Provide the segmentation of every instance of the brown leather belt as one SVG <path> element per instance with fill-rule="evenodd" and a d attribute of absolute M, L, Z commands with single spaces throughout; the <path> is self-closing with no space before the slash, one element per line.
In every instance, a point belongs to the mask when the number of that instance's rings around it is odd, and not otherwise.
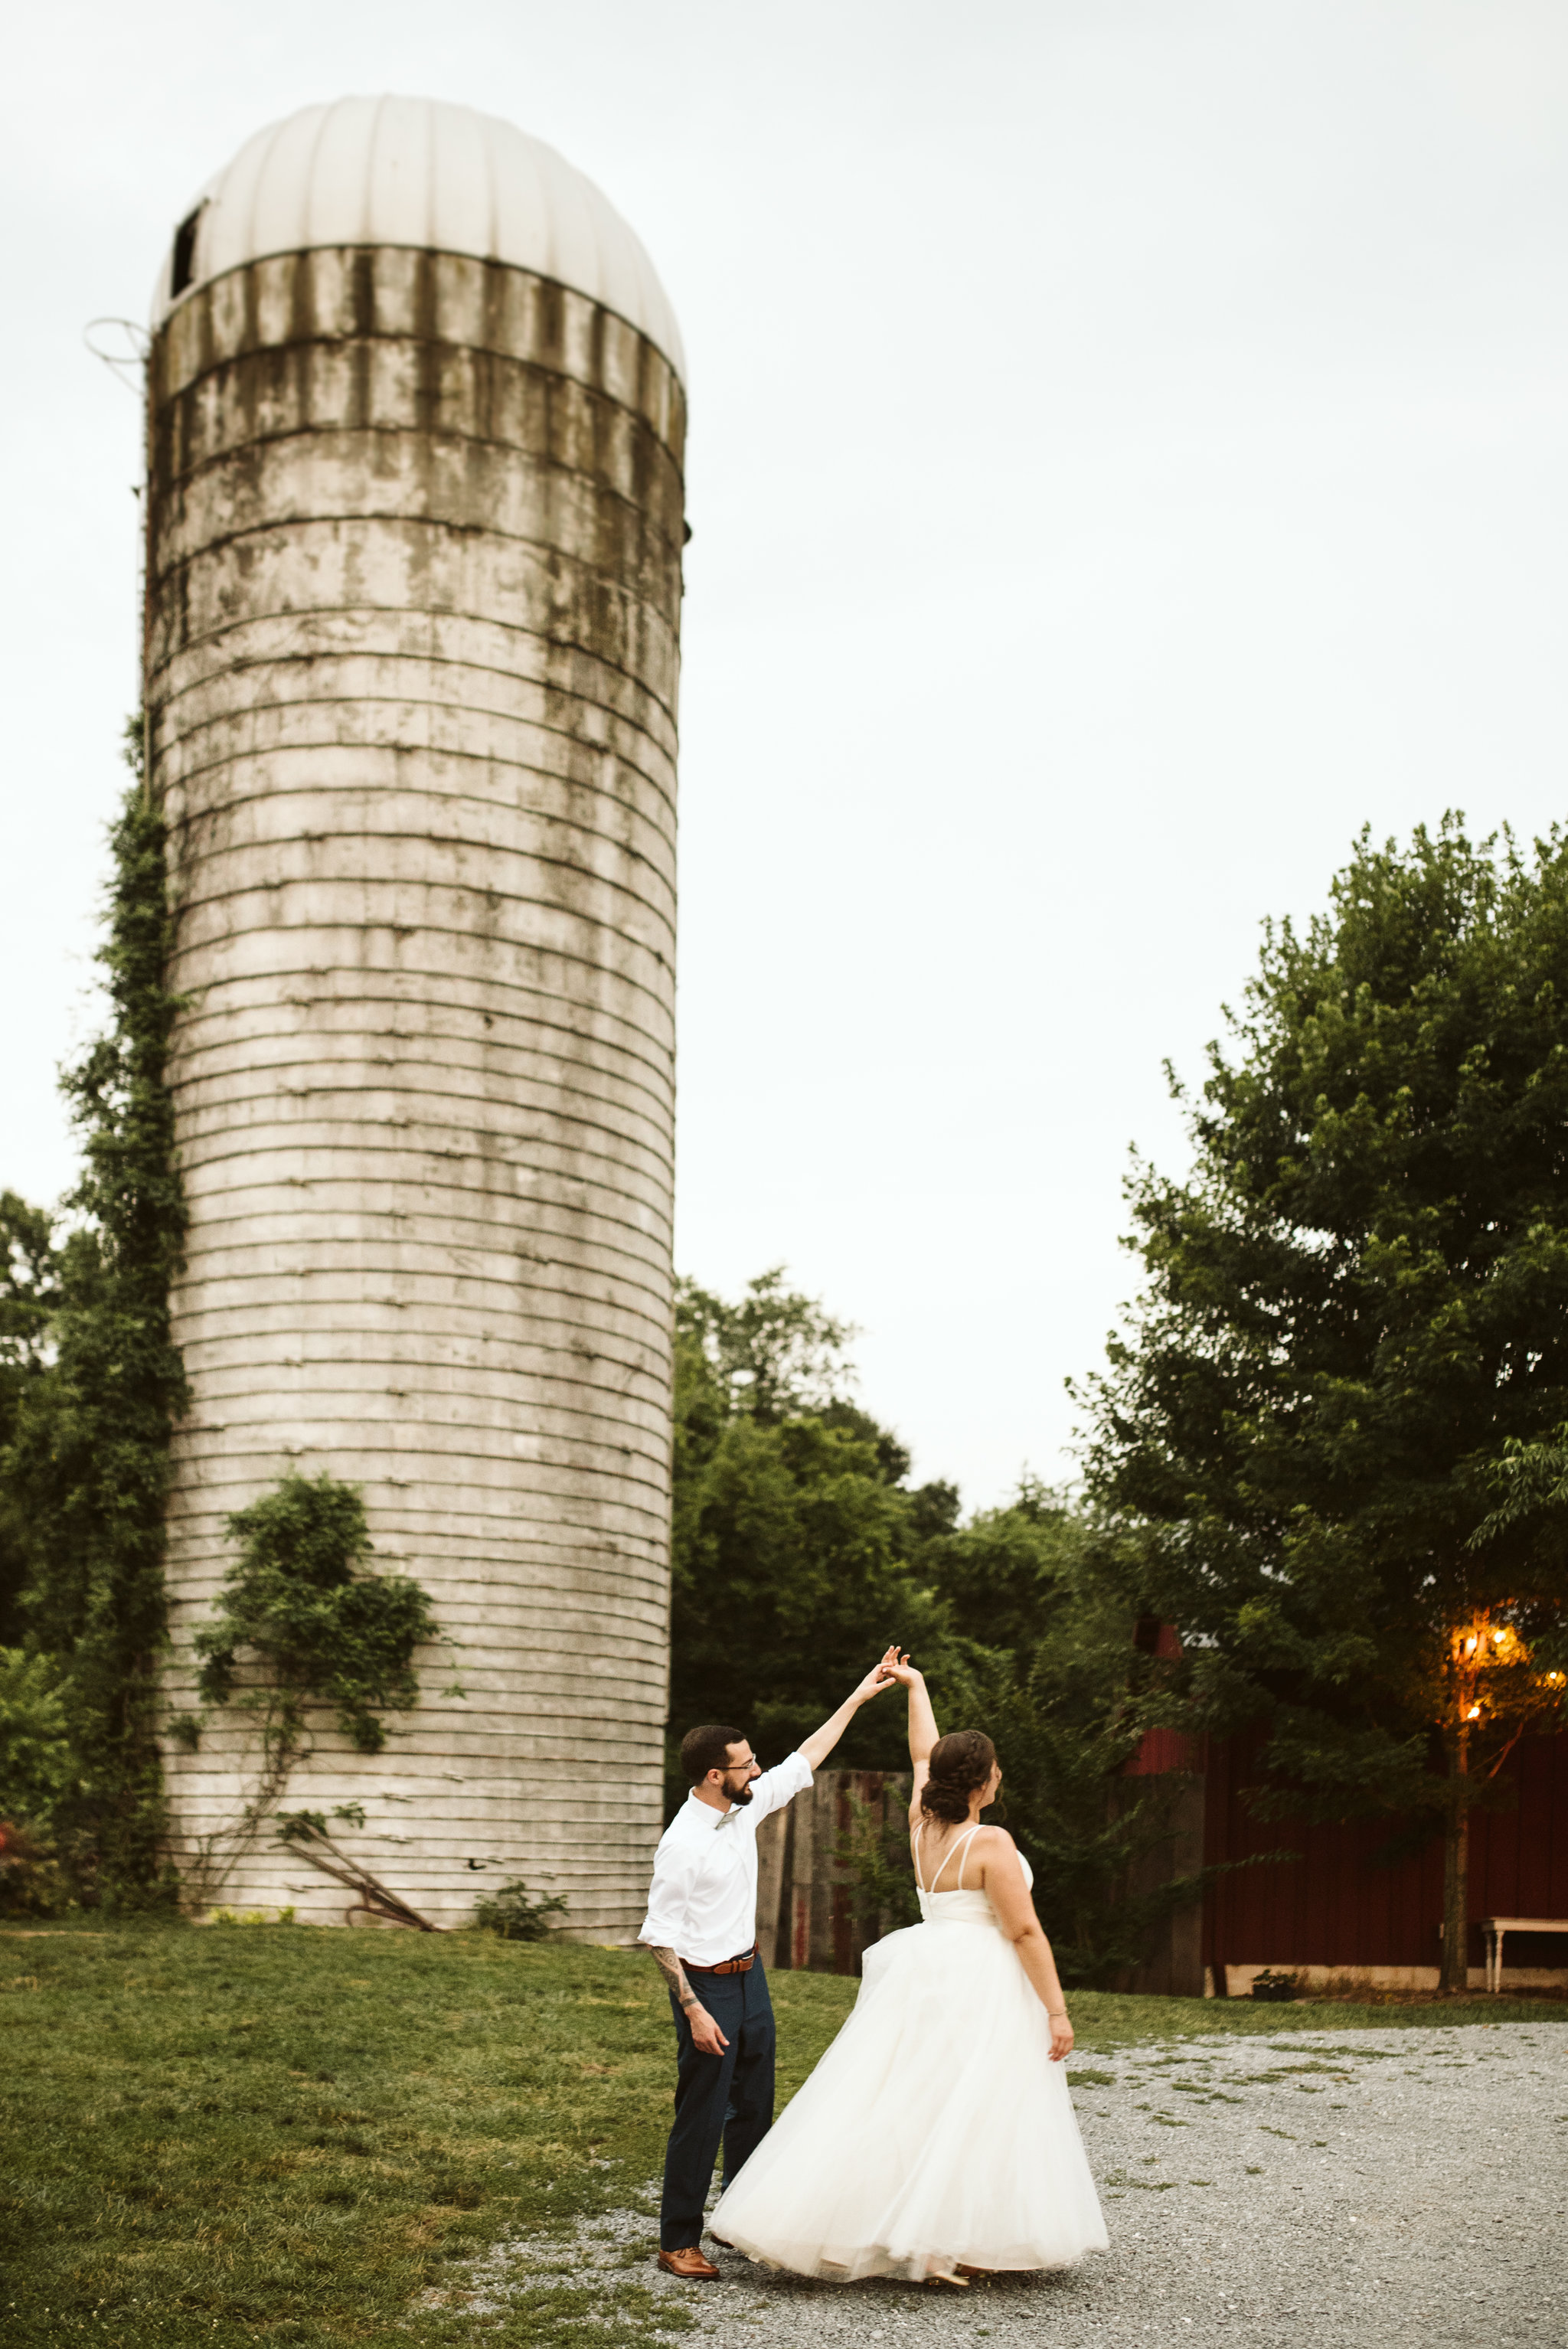
<path fill-rule="evenodd" d="M 686 1962 L 685 1969 L 688 1975 L 694 1973 L 729 1975 L 746 1972 L 751 1969 L 758 1953 L 755 1942 L 749 1951 L 712 1966 L 703 1967 Z"/>

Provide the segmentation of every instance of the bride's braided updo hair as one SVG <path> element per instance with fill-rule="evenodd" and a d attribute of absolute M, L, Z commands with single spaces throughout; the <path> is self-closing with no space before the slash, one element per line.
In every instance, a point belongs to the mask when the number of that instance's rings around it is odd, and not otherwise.
<path fill-rule="evenodd" d="M 991 1737 L 981 1732 L 967 1729 L 940 1737 L 929 1755 L 929 1776 L 920 1796 L 922 1810 L 941 1821 L 957 1823 L 968 1818 L 971 1794 L 985 1785 L 997 1759 Z"/>

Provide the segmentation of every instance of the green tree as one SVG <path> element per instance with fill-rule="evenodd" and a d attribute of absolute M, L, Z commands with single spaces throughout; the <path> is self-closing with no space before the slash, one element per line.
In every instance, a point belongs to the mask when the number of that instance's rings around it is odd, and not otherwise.
<path fill-rule="evenodd" d="M 835 1707 L 874 1655 L 893 1638 L 951 1669 L 958 1661 L 944 1611 L 913 1566 L 917 1527 L 945 1513 L 947 1488 L 908 1490 L 909 1456 L 897 1441 L 849 1399 L 848 1327 L 787 1287 L 779 1269 L 755 1280 L 737 1305 L 684 1281 L 677 1296 L 671 1716 L 673 1736 L 702 1719 L 730 1719 L 754 1737 L 766 1755 L 778 1759 Z M 903 1728 L 891 1705 L 864 1708 L 834 1758 L 845 1766 L 903 1766 Z"/>
<path fill-rule="evenodd" d="M 746 1416 L 763 1425 L 820 1411 L 846 1400 L 854 1379 L 844 1354 L 857 1330 L 828 1314 L 820 1303 L 787 1288 L 785 1268 L 773 1267 L 749 1282 L 739 1301 L 728 1302 L 686 1278 L 676 1282 L 676 1321 L 678 1342 L 702 1361 L 722 1417 Z"/>
<path fill-rule="evenodd" d="M 77 1772 L 77 1795 L 59 1812 L 60 1849 L 80 1892 L 129 1905 L 169 1896 L 172 1883 L 161 1867 L 162 1781 L 157 1738 L 159 1658 L 165 1643 L 164 1526 L 172 1427 L 186 1407 L 187 1385 L 170 1329 L 169 1288 L 180 1263 L 185 1220 L 166 1069 L 176 1002 L 164 985 L 172 936 L 167 897 L 165 826 L 140 788 L 139 725 L 127 730 L 134 780 L 110 835 L 112 856 L 106 940 L 98 956 L 110 1005 L 108 1027 L 62 1079 L 86 1163 L 66 1207 L 72 1225 L 60 1253 L 51 1329 L 54 1354 L 45 1374 L 26 1380 L 3 1476 L 9 1509 L 21 1512 L 27 1529 L 28 1578 L 24 1605 L 29 1643 L 57 1657 Z"/>
<path fill-rule="evenodd" d="M 1034 1477 L 1025 1477 L 1015 1498 L 1005 1506 L 979 1513 L 961 1526 L 954 1518 L 926 1533 L 919 1550 L 920 1567 L 940 1591 L 957 1622 L 970 1627 L 988 1649 L 1030 1656 L 1084 1589 L 1087 1528 L 1067 1498 Z M 1131 1651 L 1132 1613 L 1129 1610 L 1122 1648 Z"/>
<path fill-rule="evenodd" d="M 74 1782 L 74 1762 L 58 1669 L 52 1659 L 19 1649 L 0 1647 L 0 1818 L 47 1832 Z"/>
<path fill-rule="evenodd" d="M 46 1210 L 32 1206 L 13 1192 L 0 1192 L 0 1464 L 15 1442 L 26 1398 L 46 1373 L 52 1325 L 59 1302 L 59 1259 L 55 1242 L 55 1218 Z M 24 1627 L 22 1601 L 32 1554 L 31 1522 L 12 1481 L 0 1473 L 0 1641 L 18 1641 Z"/>
<path fill-rule="evenodd" d="M 1465 1984 L 1468 1820 L 1522 1725 L 1542 1723 L 1561 1697 L 1550 1676 L 1567 1593 L 1563 1497 L 1539 1455 L 1568 1412 L 1568 843 L 1557 833 L 1525 854 L 1507 837 L 1473 845 L 1454 818 L 1403 850 L 1361 838 L 1321 917 L 1267 929 L 1259 969 L 1189 1115 L 1194 1169 L 1183 1183 L 1139 1168 L 1130 1193 L 1147 1288 L 1092 1395 L 1091 1489 L 1147 1540 L 1146 1601 L 1181 1631 L 1188 1659 L 1168 1717 L 1220 1729 L 1266 1720 L 1264 1801 L 1325 1816 L 1426 1810 L 1446 1834 L 1444 1984 Z M 1533 1463 L 1530 1507 L 1501 1506 L 1521 1453 Z M 1474 1666 L 1482 1640 L 1499 1655 L 1495 1671 Z"/>
<path fill-rule="evenodd" d="M 76 1788 L 76 1762 L 60 1689 L 58 1669 L 51 1658 L 20 1649 L 0 1647 L 0 1910 L 26 1912 L 55 1912 L 67 1905 L 70 1889 L 58 1860 L 55 1828 L 61 1811 Z"/>

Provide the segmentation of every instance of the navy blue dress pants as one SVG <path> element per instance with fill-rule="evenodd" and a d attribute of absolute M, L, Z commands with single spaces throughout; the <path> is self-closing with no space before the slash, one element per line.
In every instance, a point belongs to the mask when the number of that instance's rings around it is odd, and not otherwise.
<path fill-rule="evenodd" d="M 763 1966 L 758 1958 L 748 1971 L 724 1976 L 687 1968 L 691 1987 L 729 2043 L 720 2054 L 706 2054 L 696 2049 L 687 2018 L 671 1994 L 677 2042 L 676 2118 L 666 2149 L 661 2213 L 661 2248 L 670 2251 L 698 2244 L 703 2231 L 706 2201 L 721 2141 L 724 2153 L 724 2186 L 730 2183 L 769 2128 L 773 2116 L 776 2039 L 775 2022 Z"/>

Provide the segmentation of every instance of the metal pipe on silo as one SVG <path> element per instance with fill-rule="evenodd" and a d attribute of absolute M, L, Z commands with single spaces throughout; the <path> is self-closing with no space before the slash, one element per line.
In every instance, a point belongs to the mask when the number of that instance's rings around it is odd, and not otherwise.
<path fill-rule="evenodd" d="M 148 701 L 151 786 L 169 819 L 181 1015 L 171 1070 L 191 1230 L 173 1318 L 193 1392 L 170 1511 L 171 1692 L 189 1688 L 190 1643 L 232 1557 L 224 1519 L 294 1468 L 362 1486 L 379 1565 L 419 1578 L 459 1652 L 425 1662 L 422 1700 L 379 1757 L 358 1756 L 324 1720 L 286 1797 L 292 1806 L 364 1805 L 363 1860 L 438 1922 L 458 1923 L 502 1872 L 568 1896 L 570 1928 L 601 1938 L 634 1930 L 657 1830 L 667 1664 L 676 709 L 685 403 L 675 325 L 642 249 L 598 192 L 537 141 L 466 109 L 398 99 L 315 108 L 253 140 L 183 223 L 160 294 L 149 372 Z M 235 1817 L 247 1790 L 245 1739 L 222 1715 L 167 1763 L 178 1861 Z M 237 1861 L 222 1898 L 335 1916 L 341 1901 L 261 1834 Z"/>

